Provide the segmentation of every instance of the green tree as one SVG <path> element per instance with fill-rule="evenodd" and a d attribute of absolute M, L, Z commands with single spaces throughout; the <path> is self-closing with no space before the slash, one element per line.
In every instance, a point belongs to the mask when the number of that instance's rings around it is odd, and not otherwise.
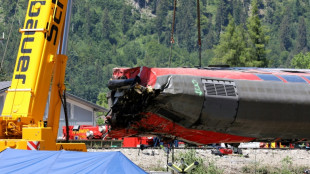
<path fill-rule="evenodd" d="M 222 24 L 221 11 L 223 10 L 219 7 L 218 6 L 215 20 L 215 28 L 218 38 L 222 30 Z"/>
<path fill-rule="evenodd" d="M 294 56 L 294 57 L 291 61 L 291 67 L 294 68 L 306 69 L 310 69 L 310 52 L 306 52 L 308 53 L 303 54 L 305 53 L 300 53 Z"/>
<path fill-rule="evenodd" d="M 264 3 L 263 0 L 257 0 L 257 3 L 258 9 L 264 9 L 265 5 L 264 7 Z"/>
<path fill-rule="evenodd" d="M 301 52 L 301 51 L 305 52 L 308 51 L 307 40 L 307 31 L 305 22 L 304 17 L 300 17 L 299 21 L 297 37 L 297 45 L 296 43 L 297 49 L 296 47 L 297 51 L 297 52 Z"/>
<path fill-rule="evenodd" d="M 219 0 L 219 1 L 216 14 L 216 21 L 215 28 L 218 35 L 220 34 L 220 32 L 224 29 L 221 27 L 224 27 L 228 25 L 229 21 L 228 16 L 231 15 L 232 15 L 232 6 L 230 2 L 231 1 L 225 0 Z"/>
<path fill-rule="evenodd" d="M 224 32 L 222 33 L 220 37 L 220 41 L 219 45 L 217 45 L 214 51 L 215 52 L 215 56 L 213 60 L 210 62 L 213 64 L 228 64 L 231 66 L 245 66 L 250 62 L 246 62 L 247 58 L 247 51 L 248 51 L 246 42 L 246 38 L 244 29 L 241 25 L 237 26 L 236 25 L 234 20 L 231 16 L 229 17 L 230 21 Z"/>
<path fill-rule="evenodd" d="M 196 46 L 197 41 L 196 32 L 197 31 L 196 24 L 196 0 L 188 0 L 184 1 L 180 1 L 179 4 L 177 16 L 176 33 L 177 41 L 181 48 L 187 48 L 187 51 L 191 52 L 192 51 L 193 51 Z"/>
<path fill-rule="evenodd" d="M 142 8 L 144 7 L 145 9 L 146 1 L 148 0 L 135 0 L 137 3 L 138 1 L 138 3 L 141 9 Z"/>
<path fill-rule="evenodd" d="M 302 16 L 303 12 L 304 14 L 304 9 L 302 7 L 300 3 L 300 0 L 296 0 L 294 5 L 293 6 L 293 12 L 295 19 L 297 17 L 298 20 L 298 16 Z"/>
<path fill-rule="evenodd" d="M 98 113 L 97 120 L 96 121 L 96 125 L 100 125 L 99 126 L 106 124 L 105 123 L 104 119 L 102 119 L 100 114 L 102 113 Z"/>
<path fill-rule="evenodd" d="M 212 49 L 215 44 L 216 46 L 216 43 L 217 41 L 215 32 L 212 30 L 210 30 L 206 36 L 206 39 L 203 45 L 206 49 Z"/>
<path fill-rule="evenodd" d="M 220 10 L 221 12 L 221 22 L 222 26 L 227 26 L 229 22 L 229 15 L 232 15 L 232 6 L 230 1 L 226 0 L 218 0 L 220 1 L 219 4 L 218 8 L 222 9 Z"/>
<path fill-rule="evenodd" d="M 242 6 L 242 2 L 239 0 L 233 0 L 233 15 L 236 25 L 240 25 L 241 23 L 245 23 L 245 19 L 246 15 L 245 16 L 244 8 Z"/>
<path fill-rule="evenodd" d="M 251 8 L 249 8 L 251 4 L 251 0 L 244 0 L 242 1 L 243 3 L 242 4 L 246 12 L 249 11 L 247 10 Z M 247 12 L 247 14 L 248 14 L 248 13 Z"/>
<path fill-rule="evenodd" d="M 107 93 L 105 92 L 100 92 L 98 95 L 97 99 L 96 104 L 105 108 L 109 108 L 108 103 L 107 97 Z"/>
<path fill-rule="evenodd" d="M 127 44 L 123 49 L 124 57 L 127 62 L 127 65 L 134 66 L 137 64 L 137 59 L 142 59 L 144 56 L 143 52 L 141 48 L 140 44 L 139 44 L 135 42 L 131 42 Z"/>
<path fill-rule="evenodd" d="M 231 17 L 228 25 L 225 29 L 225 33 L 224 31 L 220 36 L 220 38 L 219 45 L 216 46 L 214 51 L 215 55 L 215 56 L 211 62 L 213 64 L 224 64 L 227 62 L 227 58 L 231 57 L 231 45 L 232 47 L 231 39 L 234 33 L 236 28 L 234 20 Z"/>
<path fill-rule="evenodd" d="M 111 27 L 112 29 L 112 22 L 110 18 L 108 8 L 105 8 L 103 12 L 102 22 L 103 30 L 102 32 L 104 40 L 105 39 L 109 39 L 110 37 L 111 31 L 112 33 Z"/>
<path fill-rule="evenodd" d="M 103 92 L 100 92 L 97 97 L 97 99 L 96 104 L 103 107 L 107 109 L 109 108 L 108 103 L 107 97 L 107 93 Z M 99 125 L 104 125 L 105 123 L 104 119 L 103 118 L 105 113 L 101 112 L 97 112 L 96 124 Z"/>
<path fill-rule="evenodd" d="M 160 0 L 158 3 L 157 10 L 157 14 L 155 22 L 157 35 L 158 35 L 158 41 L 161 42 L 161 38 L 162 34 L 166 29 L 166 18 L 168 14 L 169 3 L 168 3 L 169 1 L 164 0 Z"/>
<path fill-rule="evenodd" d="M 124 6 L 121 12 L 121 18 L 122 32 L 125 33 L 128 31 L 131 21 L 130 22 L 131 14 L 131 8 L 127 6 Z"/>
<path fill-rule="evenodd" d="M 267 67 L 268 63 L 266 55 L 267 55 L 266 45 L 267 45 L 269 38 L 269 37 L 265 35 L 265 32 L 260 20 L 258 12 L 257 0 L 253 0 L 251 5 L 252 7 L 251 15 L 248 19 L 248 21 L 247 25 L 249 37 L 250 53 L 249 55 L 251 56 L 250 60 L 252 66 L 259 67 Z"/>
<path fill-rule="evenodd" d="M 274 20 L 274 10 L 269 6 L 267 6 L 266 9 L 266 13 L 265 18 L 264 18 L 267 23 L 272 24 L 273 24 Z"/>
<path fill-rule="evenodd" d="M 154 59 L 155 63 L 156 63 L 156 67 L 167 67 L 169 63 L 169 48 L 154 41 L 150 41 L 152 42 L 147 43 L 146 47 L 147 57 L 150 58 Z M 148 63 L 152 63 L 151 61 Z M 148 61 L 150 60 L 145 59 Z"/>
<path fill-rule="evenodd" d="M 285 15 L 280 25 L 280 29 L 279 33 L 280 43 L 282 50 L 284 50 L 285 52 L 285 50 L 289 51 L 292 46 L 291 36 L 290 32 L 291 34 L 290 20 L 289 15 Z"/>
<path fill-rule="evenodd" d="M 7 81 L 8 79 L 6 72 L 2 69 L 0 71 L 0 81 Z"/>

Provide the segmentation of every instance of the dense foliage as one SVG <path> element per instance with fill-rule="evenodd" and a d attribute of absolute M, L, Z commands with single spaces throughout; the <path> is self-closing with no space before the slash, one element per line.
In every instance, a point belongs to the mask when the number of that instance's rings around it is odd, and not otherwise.
<path fill-rule="evenodd" d="M 173 0 L 73 0 L 73 7 L 70 31 L 68 53 L 69 59 L 67 69 L 66 81 L 69 92 L 90 101 L 102 103 L 102 93 L 107 91 L 107 83 L 111 76 L 113 67 L 131 67 L 138 66 L 167 67 L 169 64 L 171 29 L 173 13 Z M 309 67 L 308 53 L 309 49 L 310 1 L 306 0 L 287 0 L 283 1 L 273 0 L 200 0 L 201 14 L 202 52 L 202 65 L 207 66 L 211 63 L 229 64 L 233 66 L 284 67 L 305 68 Z M 192 67 L 198 65 L 197 22 L 196 0 L 177 0 L 176 21 L 174 35 L 175 43 L 172 48 L 172 60 L 171 67 L 185 66 Z M 1 73 L 1 80 L 10 80 L 18 49 L 20 36 L 17 30 L 23 26 L 28 0 L 3 0 L 0 4 L 0 34 L 5 33 L 4 39 L 0 41 L 0 59 L 4 58 Z"/>

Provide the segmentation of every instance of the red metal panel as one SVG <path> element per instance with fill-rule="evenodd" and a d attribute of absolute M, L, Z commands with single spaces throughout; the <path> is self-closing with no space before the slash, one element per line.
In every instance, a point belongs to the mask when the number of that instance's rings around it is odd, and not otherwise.
<path fill-rule="evenodd" d="M 138 137 L 127 137 L 123 139 L 123 146 L 121 147 L 138 147 L 136 146 L 140 145 L 140 138 Z"/>
<path fill-rule="evenodd" d="M 226 143 L 243 142 L 248 142 L 253 140 L 256 138 L 248 137 L 244 137 L 216 132 L 208 131 L 193 129 L 189 129 L 176 124 L 171 121 L 151 113 L 146 113 L 144 118 L 138 123 L 137 123 L 129 129 L 125 129 L 113 130 L 113 128 L 109 134 L 110 137 L 116 137 L 114 138 L 121 137 L 132 136 L 139 133 L 138 129 L 147 132 L 151 132 L 155 134 L 166 134 L 175 136 L 181 139 L 184 139 L 188 141 L 193 142 L 200 144 L 206 144 L 226 142 Z"/>

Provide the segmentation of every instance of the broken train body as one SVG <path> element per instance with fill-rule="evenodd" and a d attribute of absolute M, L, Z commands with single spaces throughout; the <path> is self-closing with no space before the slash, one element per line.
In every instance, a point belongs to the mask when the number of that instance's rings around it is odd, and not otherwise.
<path fill-rule="evenodd" d="M 112 112 L 111 111 L 109 121 L 112 126 L 110 135 L 116 137 L 143 135 L 159 135 L 163 137 L 175 138 L 195 144 L 226 143 L 234 143 L 254 141 L 280 141 L 285 142 L 306 141 L 310 139 L 310 71 L 306 70 L 272 69 L 246 68 L 207 68 L 203 69 L 191 68 L 158 68 L 139 67 L 135 68 L 114 68 L 113 79 L 109 81 L 110 92 L 108 96 Z"/>

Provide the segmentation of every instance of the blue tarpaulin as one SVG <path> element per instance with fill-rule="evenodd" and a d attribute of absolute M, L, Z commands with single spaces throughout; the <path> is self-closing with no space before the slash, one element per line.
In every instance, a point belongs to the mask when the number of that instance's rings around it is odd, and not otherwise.
<path fill-rule="evenodd" d="M 63 174 L 87 173 L 104 174 L 145 174 L 146 172 L 136 165 L 120 152 L 83 152 L 61 151 L 35 151 L 27 150 L 7 149 L 0 153 L 0 173 L 20 173 L 24 174 L 29 173 L 33 174 L 35 173 L 42 174 L 56 173 Z"/>

